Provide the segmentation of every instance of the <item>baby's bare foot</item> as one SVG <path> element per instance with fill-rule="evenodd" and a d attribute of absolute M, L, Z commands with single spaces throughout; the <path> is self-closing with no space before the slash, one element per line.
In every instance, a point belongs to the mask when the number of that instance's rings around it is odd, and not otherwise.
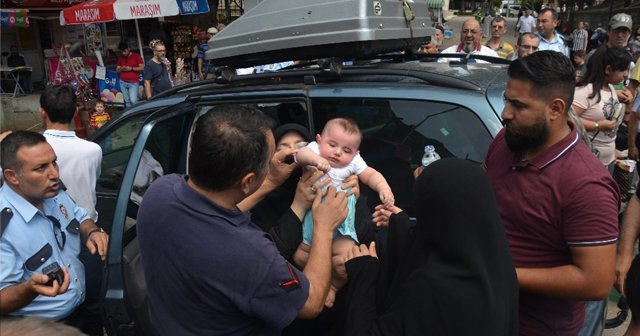
<path fill-rule="evenodd" d="M 335 302 L 336 295 L 338 290 L 338 288 L 331 286 L 327 295 L 325 302 L 325 306 L 328 308 L 332 308 Z"/>

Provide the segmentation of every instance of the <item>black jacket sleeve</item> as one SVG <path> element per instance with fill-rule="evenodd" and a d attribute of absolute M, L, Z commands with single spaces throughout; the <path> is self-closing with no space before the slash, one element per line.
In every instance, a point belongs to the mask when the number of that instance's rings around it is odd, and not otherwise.
<path fill-rule="evenodd" d="M 365 335 L 378 335 L 374 323 L 377 317 L 376 300 L 377 279 L 380 269 L 378 259 L 370 256 L 362 256 L 350 260 L 345 264 L 350 284 L 347 288 L 347 315 L 344 336 Z"/>
<path fill-rule="evenodd" d="M 281 255 L 290 262 L 292 262 L 293 255 L 298 247 L 302 240 L 302 223 L 291 209 L 289 207 L 282 216 L 277 221 L 276 225 L 272 226 L 268 231 L 272 237 Z"/>

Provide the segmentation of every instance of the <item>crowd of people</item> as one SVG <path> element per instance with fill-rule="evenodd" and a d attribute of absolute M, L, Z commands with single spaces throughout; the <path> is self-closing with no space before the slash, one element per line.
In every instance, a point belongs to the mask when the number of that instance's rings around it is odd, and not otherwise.
<path fill-rule="evenodd" d="M 137 234 L 148 293 L 150 319 L 158 335 L 215 334 L 304 335 L 602 335 L 607 297 L 614 287 L 627 298 L 632 314 L 627 336 L 640 334 L 640 257 L 634 255 L 640 232 L 640 188 L 633 195 L 619 221 L 621 196 L 612 174 L 618 153 L 614 144 L 623 121 L 628 127 L 628 158 L 638 160 L 638 89 L 640 68 L 634 65 L 629 46 L 633 23 L 629 14 L 615 14 L 608 25 L 609 41 L 588 53 L 583 23 L 577 29 L 571 50 L 556 30 L 557 13 L 548 7 L 540 12 L 535 25 L 527 18 L 517 23 L 518 41 L 514 47 L 502 40 L 506 21 L 498 16 L 491 21 L 491 38 L 482 44 L 483 29 L 475 18 L 463 22 L 459 44 L 443 50 L 443 54 L 473 54 L 511 59 L 501 115 L 504 125 L 491 144 L 481 167 L 463 159 L 444 158 L 416 171 L 413 192 L 415 223 L 395 203 L 394 195 L 384 176 L 367 165 L 358 152 L 362 135 L 355 121 L 344 118 L 331 119 L 314 138 L 301 124 L 278 125 L 255 107 L 232 104 L 216 106 L 198 119 L 192 133 L 187 175 L 169 174 L 157 178 L 146 191 L 137 214 Z M 44 135 L 24 130 L 0 135 L 3 185 L 0 189 L 0 314 L 22 317 L 42 317 L 68 324 L 92 335 L 102 335 L 99 313 L 101 269 L 110 236 L 98 226 L 95 187 L 102 157 L 100 146 L 76 137 L 70 126 L 78 105 L 72 88 L 61 85 L 47 88 L 41 97 L 40 115 L 47 129 Z M 162 41 L 153 40 L 154 57 L 144 65 L 122 44 L 126 60 L 118 65 L 121 75 L 143 73 L 148 98 L 173 86 Z M 378 193 L 380 204 L 372 211 L 360 198 L 360 182 Z M 444 27 L 437 27 L 435 39 L 419 50 L 438 51 Z M 578 77 L 568 50 L 583 58 L 584 68 Z M 96 108 L 96 128 L 104 118 L 103 106 Z M 199 73 L 206 79 L 208 64 L 198 64 Z"/>

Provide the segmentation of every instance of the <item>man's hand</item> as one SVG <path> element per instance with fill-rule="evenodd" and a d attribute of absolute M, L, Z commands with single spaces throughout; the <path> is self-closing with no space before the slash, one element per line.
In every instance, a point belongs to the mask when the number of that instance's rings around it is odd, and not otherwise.
<path fill-rule="evenodd" d="M 351 250 L 347 252 L 347 256 L 345 258 L 345 263 L 350 260 L 358 257 L 365 256 L 371 256 L 377 259 L 379 259 L 378 258 L 375 245 L 375 241 L 372 241 L 368 247 L 364 244 L 362 244 L 358 246 L 357 245 L 353 246 Z"/>
<path fill-rule="evenodd" d="M 298 164 L 294 163 L 289 164 L 284 162 L 287 157 L 293 155 L 296 151 L 296 149 L 290 149 L 282 149 L 274 153 L 274 154 L 270 162 L 270 169 L 268 174 L 267 179 L 273 186 L 278 186 L 285 182 L 294 170 L 298 168 Z"/>
<path fill-rule="evenodd" d="M 633 256 L 624 255 L 618 254 L 616 259 L 615 274 L 615 281 L 614 286 L 620 294 L 624 295 L 625 291 L 624 286 L 628 271 L 630 268 L 633 260 Z"/>
<path fill-rule="evenodd" d="M 345 219 L 348 213 L 346 194 L 343 192 L 337 192 L 335 187 L 329 186 L 323 196 L 322 192 L 318 191 L 312 206 L 312 210 L 314 221 L 314 234 L 317 229 L 327 230 L 332 233 Z M 322 199 L 324 195 L 324 201 Z"/>
<path fill-rule="evenodd" d="M 64 274 L 64 279 L 62 284 L 59 284 L 55 279 L 51 286 L 47 285 L 50 279 L 47 275 L 43 274 L 35 274 L 27 281 L 27 285 L 33 292 L 43 296 L 54 297 L 61 294 L 65 293 L 68 289 L 70 284 L 70 276 L 66 268 L 67 267 L 61 267 Z"/>
<path fill-rule="evenodd" d="M 99 254 L 102 261 L 106 260 L 109 237 L 107 233 L 101 230 L 99 231 L 95 231 L 89 234 L 87 238 L 86 245 L 87 248 L 91 254 Z"/>

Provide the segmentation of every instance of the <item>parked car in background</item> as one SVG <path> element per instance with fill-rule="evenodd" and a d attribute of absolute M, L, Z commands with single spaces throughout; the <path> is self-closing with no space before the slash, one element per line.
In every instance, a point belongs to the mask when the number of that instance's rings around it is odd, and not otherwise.
<path fill-rule="evenodd" d="M 500 114 L 504 106 L 503 97 L 507 77 L 505 64 L 484 64 L 463 62 L 439 63 L 415 59 L 408 50 L 392 52 L 390 40 L 368 41 L 369 36 L 359 37 L 359 44 L 313 45 L 323 40 L 316 35 L 307 39 L 307 47 L 300 47 L 300 41 L 290 41 L 291 34 L 283 30 L 281 39 L 274 39 L 275 48 L 268 52 L 237 58 L 227 53 L 237 49 L 218 46 L 218 59 L 235 63 L 234 68 L 273 62 L 284 56 L 293 59 L 308 59 L 315 49 L 323 58 L 334 52 L 337 56 L 270 73 L 238 75 L 230 68 L 221 70 L 218 78 L 177 87 L 130 108 L 117 118 L 97 131 L 91 139 L 103 147 L 102 172 L 97 181 L 98 209 L 101 225 L 111 233 L 103 292 L 103 315 L 108 335 L 144 335 L 152 333 L 147 308 L 146 287 L 140 261 L 136 233 L 137 209 L 149 185 L 161 175 L 187 172 L 190 138 L 197 120 L 213 107 L 226 104 L 248 104 L 256 107 L 275 120 L 277 124 L 297 123 L 309 129 L 312 134 L 318 133 L 329 119 L 337 117 L 353 118 L 361 128 L 363 135 L 360 151 L 366 162 L 384 175 L 392 188 L 398 205 L 412 216 L 414 212 L 411 202 L 412 171 L 419 166 L 425 145 L 433 145 L 442 158 L 455 157 L 481 163 L 493 138 L 502 127 Z M 373 45 L 382 47 L 387 54 L 361 58 L 360 51 Z M 372 209 L 379 201 L 376 194 L 362 185 L 361 197 L 365 198 Z M 222 39 L 228 30 L 227 41 L 234 40 L 234 22 L 219 34 Z M 344 37 L 344 32 L 338 32 L 332 37 L 327 31 L 326 40 L 333 41 Z M 373 29 L 376 33 L 383 23 L 373 20 Z M 413 33 L 417 35 L 419 25 L 411 21 Z M 418 4 L 412 3 L 413 11 L 419 12 Z M 281 19 L 288 16 L 277 13 Z M 356 57 L 347 57 L 351 51 Z"/>

